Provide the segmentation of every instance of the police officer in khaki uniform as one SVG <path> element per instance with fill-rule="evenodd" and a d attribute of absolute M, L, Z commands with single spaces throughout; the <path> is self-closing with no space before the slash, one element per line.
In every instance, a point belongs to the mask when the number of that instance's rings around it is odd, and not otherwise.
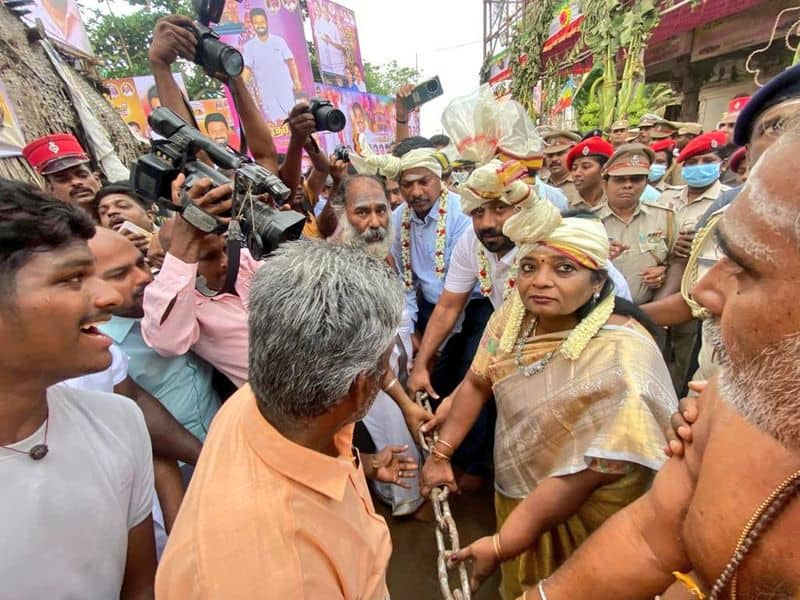
<path fill-rule="evenodd" d="M 629 130 L 630 126 L 628 120 L 620 120 L 615 122 L 611 125 L 608 137 L 609 141 L 615 149 L 627 142 L 629 135 Z"/>
<path fill-rule="evenodd" d="M 620 252 L 613 260 L 614 265 L 623 273 L 630 287 L 634 302 L 638 304 L 650 301 L 655 293 L 664 284 L 670 246 L 674 243 L 675 231 L 674 214 L 672 210 L 650 203 L 640 201 L 654 157 L 652 150 L 640 143 L 621 145 L 605 165 L 603 177 L 607 203 L 596 212 L 606 226 L 613 253 Z"/>
<path fill-rule="evenodd" d="M 691 232 L 700 218 L 725 189 L 730 189 L 719 182 L 721 161 L 719 150 L 725 143 L 726 133 L 714 131 L 701 135 L 693 140 L 682 150 L 677 159 L 677 163 L 681 165 L 681 174 L 688 184 L 679 188 L 671 187 L 664 191 L 656 202 L 676 211 L 676 222 L 679 232 Z M 680 258 L 686 258 L 686 254 L 682 254 Z"/>
<path fill-rule="evenodd" d="M 580 136 L 569 131 L 561 130 L 550 130 L 543 135 L 545 144 L 544 151 L 545 164 L 549 174 L 545 182 L 561 190 L 566 197 L 570 207 L 576 206 L 582 202 L 581 197 L 573 182 L 571 171 L 566 165 L 566 157 L 571 148 L 581 141 Z"/>

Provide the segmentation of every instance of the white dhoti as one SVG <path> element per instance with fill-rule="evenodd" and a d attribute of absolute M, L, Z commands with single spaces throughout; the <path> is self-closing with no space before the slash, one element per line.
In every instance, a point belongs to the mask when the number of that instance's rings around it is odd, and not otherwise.
<path fill-rule="evenodd" d="M 421 457 L 415 441 L 409 431 L 401 410 L 395 401 L 383 391 L 379 391 L 373 404 L 363 421 L 378 450 L 390 445 L 408 445 L 407 455 L 412 458 L 421 466 Z M 383 501 L 392 507 L 392 515 L 399 516 L 411 514 L 424 502 L 419 489 L 419 470 L 413 479 L 403 479 L 410 488 L 406 489 L 396 485 L 372 481 L 374 490 Z M 401 351 L 396 342 L 390 361 L 390 365 L 395 373 L 400 374 Z M 400 337 L 406 357 L 411 356 L 411 343 L 406 331 L 401 326 Z M 408 364 L 401 365 L 407 370 Z"/>

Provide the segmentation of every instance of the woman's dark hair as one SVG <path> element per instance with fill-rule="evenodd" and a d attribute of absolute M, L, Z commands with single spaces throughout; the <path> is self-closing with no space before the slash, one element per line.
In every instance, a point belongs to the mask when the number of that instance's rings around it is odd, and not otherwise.
<path fill-rule="evenodd" d="M 664 353 L 666 340 L 663 330 L 657 326 L 653 322 L 641 308 L 620 296 L 616 296 L 613 312 L 615 315 L 632 317 L 642 325 L 655 340 Z M 607 271 L 599 270 L 591 272 L 592 283 L 597 284 L 605 278 L 605 282 L 596 300 L 592 298 L 575 312 L 580 321 L 590 314 L 597 304 L 615 293 L 615 287 Z M 598 220 L 595 214 L 584 210 L 569 210 L 563 214 L 563 218 L 581 218 Z"/>
<path fill-rule="evenodd" d="M 81 209 L 69 204 L 58 201 L 48 194 L 28 184 L 0 178 L 0 294 L 4 301 L 13 296 L 17 272 L 30 260 L 35 253 L 55 250 L 78 240 L 88 240 L 95 234 L 95 227 L 90 217 Z"/>

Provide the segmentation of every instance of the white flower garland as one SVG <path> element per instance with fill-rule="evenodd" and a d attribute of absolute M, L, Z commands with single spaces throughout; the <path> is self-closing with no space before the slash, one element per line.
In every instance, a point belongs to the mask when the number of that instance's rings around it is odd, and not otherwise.
<path fill-rule="evenodd" d="M 440 197 L 436 227 L 436 234 L 434 271 L 441 280 L 445 277 L 446 218 L 448 205 L 448 191 L 445 186 Z M 411 207 L 405 206 L 403 220 L 401 224 L 401 253 L 403 280 L 406 290 L 413 290 L 413 277 L 411 259 L 411 243 L 410 239 L 411 221 Z"/>
<path fill-rule="evenodd" d="M 485 297 L 491 297 L 493 290 L 493 285 L 489 273 L 489 263 L 483 246 L 479 244 L 478 255 L 479 272 L 478 275 L 480 286 L 480 293 Z M 518 268 L 516 256 L 513 263 L 509 268 L 507 279 L 505 283 L 503 294 L 504 301 L 510 292 L 515 288 Z"/>

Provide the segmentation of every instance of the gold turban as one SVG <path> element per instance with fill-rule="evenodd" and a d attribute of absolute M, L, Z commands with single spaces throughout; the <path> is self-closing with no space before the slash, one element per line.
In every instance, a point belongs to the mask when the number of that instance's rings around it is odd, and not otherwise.
<path fill-rule="evenodd" d="M 599 219 L 577 217 L 563 218 L 555 205 L 533 193 L 529 198 L 521 203 L 519 212 L 507 220 L 502 232 L 519 246 L 517 257 L 521 259 L 530 253 L 539 245 L 543 245 L 569 257 L 585 267 L 594 270 L 605 269 L 608 263 L 609 245 L 606 229 Z M 589 341 L 606 322 L 613 311 L 614 297 L 613 292 L 595 307 L 593 311 L 577 325 L 560 348 L 560 353 L 572 360 L 576 360 Z M 499 346 L 503 351 L 511 353 L 517 340 L 526 311 L 519 293 L 515 293 L 508 300 L 513 303 Z"/>
<path fill-rule="evenodd" d="M 458 190 L 461 197 L 461 206 L 464 213 L 469 216 L 476 209 L 488 202 L 499 201 L 511 206 L 518 204 L 536 192 L 529 186 L 519 179 L 527 174 L 527 170 L 521 163 L 514 161 L 503 163 L 499 160 L 495 159 L 473 171 L 465 183 Z"/>
<path fill-rule="evenodd" d="M 373 175 L 377 174 L 392 179 L 397 179 L 402 172 L 412 168 L 421 167 L 428 169 L 438 177 L 442 177 L 442 162 L 435 157 L 438 152 L 435 148 L 418 148 L 408 152 L 399 158 L 389 154 L 378 155 L 371 152 L 368 147 L 362 156 L 351 151 L 350 159 L 355 169 L 361 174 Z"/>
<path fill-rule="evenodd" d="M 578 217 L 562 218 L 557 208 L 547 200 L 534 195 L 523 202 L 520 206 L 521 210 L 506 221 L 502 232 L 519 246 L 518 256 L 522 258 L 533 250 L 537 244 L 543 244 L 571 257 L 582 265 L 593 270 L 604 269 L 608 263 L 609 247 L 608 236 L 604 226 L 599 219 Z"/>

